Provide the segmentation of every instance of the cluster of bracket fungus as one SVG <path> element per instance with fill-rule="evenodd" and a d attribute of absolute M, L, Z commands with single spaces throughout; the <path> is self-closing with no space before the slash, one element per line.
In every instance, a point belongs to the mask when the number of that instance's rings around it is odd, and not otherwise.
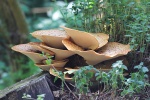
<path fill-rule="evenodd" d="M 85 32 L 72 29 L 65 27 L 61 27 L 65 30 L 54 29 L 50 30 L 42 30 L 33 32 L 31 35 L 36 38 L 42 41 L 40 42 L 32 42 L 25 44 L 20 44 L 12 47 L 13 50 L 21 53 L 27 56 L 34 61 L 35 65 L 39 67 L 44 70 L 49 71 L 51 75 L 58 76 L 51 70 L 55 67 L 58 70 L 64 71 L 69 70 L 78 70 L 78 67 L 82 65 L 78 64 L 75 66 L 67 63 L 71 62 L 71 63 L 75 61 L 77 59 L 70 59 L 72 56 L 77 55 L 84 59 L 80 61 L 85 61 L 86 65 L 94 65 L 94 66 L 99 64 L 101 68 L 99 69 L 106 71 L 111 70 L 110 66 L 105 68 L 103 67 L 102 69 L 101 65 L 102 66 L 101 62 L 102 62 L 122 56 L 127 54 L 130 50 L 130 46 L 115 42 L 108 42 L 109 37 L 107 34 L 101 33 L 92 34 Z M 51 64 L 47 64 L 46 61 L 48 59 L 52 59 Z M 67 81 L 71 79 L 72 78 L 65 76 Z M 50 58 L 48 57 L 53 57 L 54 58 Z M 72 65 L 73 66 L 75 67 L 73 69 Z"/>

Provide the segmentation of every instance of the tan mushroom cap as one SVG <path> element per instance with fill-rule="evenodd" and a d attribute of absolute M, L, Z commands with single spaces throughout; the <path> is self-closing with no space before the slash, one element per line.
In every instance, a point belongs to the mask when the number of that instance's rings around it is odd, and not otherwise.
<path fill-rule="evenodd" d="M 118 54 L 125 54 L 126 55 L 130 50 L 131 52 L 130 45 L 127 45 L 115 42 L 110 42 L 98 50 L 98 53 L 101 54 L 102 54 L 113 57 L 114 56 Z"/>
<path fill-rule="evenodd" d="M 51 51 L 41 47 L 40 44 L 42 43 L 38 42 L 30 42 L 29 44 L 34 48 L 37 50 L 42 51 L 42 52 L 50 54 L 51 56 L 55 55 L 55 53 Z"/>
<path fill-rule="evenodd" d="M 43 60 L 48 58 L 43 56 L 39 53 L 36 53 L 37 50 L 34 48 L 29 44 L 22 44 L 14 46 L 13 45 L 12 50 L 13 50 L 21 53 L 27 56 L 31 59 L 36 63 L 39 63 Z"/>
<path fill-rule="evenodd" d="M 62 30 L 54 29 L 50 29 L 52 30 L 42 30 L 36 31 L 32 33 L 32 36 L 38 39 L 47 44 L 47 45 L 52 47 L 55 48 L 63 49 L 64 47 L 63 43 L 62 45 L 62 40 L 66 38 L 67 38 L 66 32 Z"/>
<path fill-rule="evenodd" d="M 67 50 L 58 49 L 50 47 L 43 43 L 41 43 L 40 46 L 55 53 L 55 60 L 60 60 L 65 59 L 75 54 L 74 52 Z"/>
<path fill-rule="evenodd" d="M 62 59 L 64 60 L 52 60 L 52 64 L 59 63 L 66 63 L 70 60 L 66 59 Z M 45 64 L 46 64 L 46 60 L 43 60 L 42 63 Z M 55 67 L 55 66 L 54 65 L 54 67 Z M 60 67 L 61 67 L 61 66 L 60 65 Z"/>
<path fill-rule="evenodd" d="M 62 42 L 68 50 L 74 50 L 77 51 L 75 50 L 79 51 L 83 51 L 84 49 L 72 42 L 68 39 L 64 39 L 63 41 L 62 39 Z"/>
<path fill-rule="evenodd" d="M 63 68 L 65 65 L 69 60 L 65 59 L 67 60 L 57 61 L 52 61 L 52 64 L 48 65 L 45 63 L 45 61 L 43 61 L 44 63 L 43 64 L 37 63 L 35 65 L 44 70 L 49 71 L 51 67 L 52 69 L 53 67 L 58 68 Z"/>
<path fill-rule="evenodd" d="M 93 34 L 98 41 L 99 43 L 99 47 L 97 48 L 100 48 L 108 43 L 109 36 L 107 34 L 101 33 L 95 33 L 97 34 Z"/>
<path fill-rule="evenodd" d="M 72 29 L 65 27 L 61 27 L 65 29 L 63 30 L 65 30 L 67 35 L 71 37 L 72 41 L 79 46 L 85 49 L 90 49 L 94 50 L 101 47 L 105 45 L 108 41 L 109 36 L 107 34 L 101 33 L 96 34 L 98 35 L 93 35 L 89 33 L 81 31 L 75 30 L 76 29 Z"/>
<path fill-rule="evenodd" d="M 130 47 L 129 45 L 125 45 L 120 43 L 114 42 L 110 42 L 108 43 L 104 46 L 101 48 L 100 49 L 98 52 L 92 51 L 94 50 L 83 51 L 79 51 L 72 49 L 74 50 L 70 50 L 81 56 L 86 60 L 87 64 L 92 65 L 94 65 L 106 60 L 107 60 L 119 57 L 120 56 L 126 55 L 130 50 L 131 52 Z"/>
<path fill-rule="evenodd" d="M 106 72 L 110 71 L 112 69 L 111 66 L 109 66 L 103 67 L 103 66 L 99 68 L 95 68 L 98 70 Z M 67 67 L 65 67 L 66 70 L 71 71 L 72 70 L 77 71 L 81 68 L 79 67 L 71 68 Z M 88 71 L 92 72 L 96 72 L 94 69 L 93 70 L 89 70 L 86 72 L 90 72 Z"/>

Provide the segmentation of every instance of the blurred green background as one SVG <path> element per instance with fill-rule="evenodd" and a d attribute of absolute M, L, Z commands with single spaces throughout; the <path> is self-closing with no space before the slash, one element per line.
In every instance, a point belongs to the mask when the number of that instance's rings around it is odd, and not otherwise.
<path fill-rule="evenodd" d="M 1 0 L 0 3 L 0 89 L 4 89 L 4 88 L 13 84 L 21 80 L 41 71 L 39 68 L 35 66 L 33 62 L 27 57 L 21 54 L 11 50 L 11 47 L 18 44 L 30 42 L 28 41 L 38 41 L 30 35 L 30 33 L 36 30 L 47 29 L 57 28 L 62 25 L 65 25 L 65 21 L 63 19 L 59 10 L 62 7 L 66 5 L 66 1 L 57 1 L 55 0 L 55 2 L 52 0 Z M 72 0 L 68 1 L 69 2 Z"/>

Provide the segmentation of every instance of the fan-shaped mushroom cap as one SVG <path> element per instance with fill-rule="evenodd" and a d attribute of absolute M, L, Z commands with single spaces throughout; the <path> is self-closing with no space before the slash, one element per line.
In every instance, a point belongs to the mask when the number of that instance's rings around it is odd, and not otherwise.
<path fill-rule="evenodd" d="M 126 55 L 130 50 L 131 52 L 130 45 L 127 45 L 115 42 L 110 42 L 98 50 L 99 55 L 100 54 L 103 54 L 108 56 L 112 56 L 111 57 L 116 55 L 119 54 L 125 54 Z"/>
<path fill-rule="evenodd" d="M 42 42 L 40 46 L 55 53 L 55 60 L 60 60 L 65 59 L 75 54 L 74 52 L 67 50 L 58 49 L 50 47 L 43 43 Z"/>
<path fill-rule="evenodd" d="M 77 51 L 75 50 L 79 51 L 83 51 L 84 49 L 70 41 L 69 39 L 66 39 L 62 40 L 62 42 L 68 50 L 74 50 Z"/>
<path fill-rule="evenodd" d="M 49 46 L 54 47 L 52 48 L 57 48 L 61 49 L 65 47 L 64 46 L 62 43 L 62 40 L 66 38 L 67 38 L 66 32 L 62 30 L 52 29 L 50 30 L 42 30 L 36 31 L 32 33 L 32 36 L 40 40 L 45 43 Z"/>
<path fill-rule="evenodd" d="M 90 49 L 94 50 L 101 47 L 105 45 L 108 41 L 109 36 L 107 34 L 101 33 L 93 35 L 86 32 L 80 31 L 73 29 L 68 28 L 66 27 L 62 27 L 66 32 L 66 34 L 70 36 L 73 42 L 79 46 L 85 49 Z"/>
<path fill-rule="evenodd" d="M 43 56 L 39 53 L 35 53 L 38 52 L 40 51 L 38 51 L 29 44 L 21 44 L 19 45 L 13 46 L 12 49 L 13 50 L 21 53 L 27 56 L 31 59 L 36 63 L 39 63 L 43 60 L 48 58 Z"/>
<path fill-rule="evenodd" d="M 41 43 L 39 42 L 30 42 L 29 44 L 34 48 L 37 50 L 42 51 L 42 52 L 50 54 L 51 56 L 55 55 L 55 53 L 49 50 L 45 49 L 40 46 Z"/>
<path fill-rule="evenodd" d="M 98 48 L 100 48 L 108 43 L 109 36 L 107 34 L 101 33 L 95 33 L 97 34 L 93 34 L 98 41 L 99 45 Z"/>
<path fill-rule="evenodd" d="M 125 45 L 120 43 L 114 42 L 110 42 L 108 43 L 104 46 L 97 51 L 99 52 L 96 52 L 92 50 L 84 51 L 74 50 L 74 49 L 70 51 L 72 51 L 81 56 L 86 60 L 87 64 L 92 65 L 94 65 L 103 61 L 119 57 L 120 56 L 126 55 L 130 50 L 131 52 L 130 47 L 129 45 Z"/>
<path fill-rule="evenodd" d="M 53 67 L 58 68 L 63 68 L 65 65 L 69 60 L 65 59 L 67 60 L 58 61 L 54 61 L 56 60 L 52 61 L 52 64 L 48 65 L 48 63 L 47 65 L 44 59 L 43 64 L 38 63 L 34 64 L 44 70 L 49 71 L 51 67 L 52 69 Z"/>

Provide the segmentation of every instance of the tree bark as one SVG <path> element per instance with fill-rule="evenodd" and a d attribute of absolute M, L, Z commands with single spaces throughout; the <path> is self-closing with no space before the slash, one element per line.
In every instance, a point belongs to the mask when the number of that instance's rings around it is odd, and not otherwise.
<path fill-rule="evenodd" d="M 29 33 L 26 21 L 25 22 L 25 17 L 19 6 L 18 0 L 0 0 L 0 39 L 0 55 L 3 55 L 0 58 L 0 60 L 7 63 L 7 66 L 11 66 L 12 70 L 12 71 L 16 72 L 18 68 L 16 67 L 20 65 L 20 63 L 15 60 L 21 58 L 20 56 L 21 55 L 17 53 L 17 55 L 11 50 L 11 46 L 18 44 L 23 43 L 28 41 L 27 37 L 27 33 Z"/>
<path fill-rule="evenodd" d="M 0 92 L 0 100 L 28 100 L 22 98 L 24 93 L 29 94 L 32 98 L 36 99 L 37 97 L 37 95 L 45 94 L 44 100 L 55 100 L 54 97 L 53 93 L 52 92 L 54 91 L 52 91 L 54 88 L 56 92 L 56 86 L 55 86 L 53 81 L 54 77 L 52 76 L 47 72 L 43 72 L 36 75 L 32 76 L 31 77 L 21 81 L 17 83 L 12 86 L 5 89 L 1 91 Z M 61 82 L 60 79 L 59 81 Z"/>
<path fill-rule="evenodd" d="M 7 38 L 11 41 L 8 42 L 11 42 L 13 44 L 19 43 L 25 41 L 26 39 L 25 35 L 27 35 L 28 31 L 27 25 L 25 21 L 25 18 L 19 6 L 18 0 L 0 0 L 0 9 L 1 17 L 3 24 L 5 24 L 6 29 L 9 34 L 8 36 L 7 34 Z M 4 34 L 6 34 L 5 32 Z"/>

